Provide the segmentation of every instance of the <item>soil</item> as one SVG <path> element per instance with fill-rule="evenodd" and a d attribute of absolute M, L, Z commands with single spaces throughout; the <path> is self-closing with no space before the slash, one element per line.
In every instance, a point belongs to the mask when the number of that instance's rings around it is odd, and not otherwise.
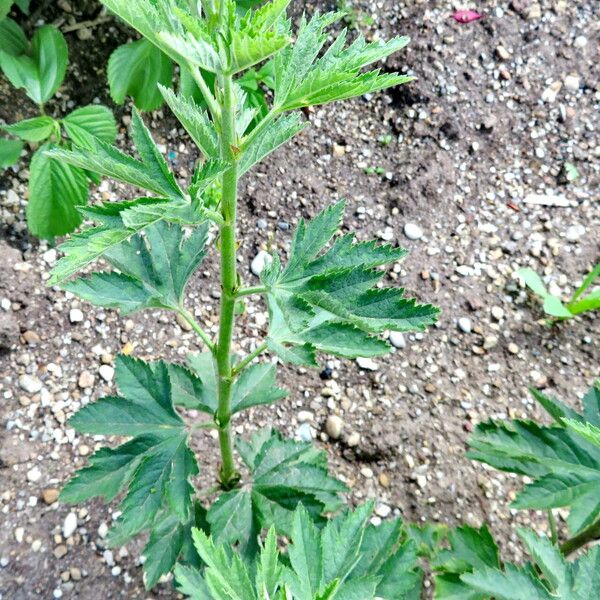
<path fill-rule="evenodd" d="M 360 29 L 368 38 L 411 35 L 412 43 L 382 68 L 415 74 L 417 81 L 385 93 L 309 111 L 310 128 L 275 154 L 242 182 L 240 205 L 241 275 L 250 284 L 258 282 L 249 269 L 255 253 L 270 246 L 286 253 L 294 225 L 340 197 L 349 200 L 343 228 L 363 239 L 378 237 L 408 247 L 411 255 L 386 278 L 422 301 L 438 304 L 443 311 L 438 325 L 426 333 L 404 335 L 404 347 L 376 360 L 377 370 L 362 370 L 355 361 L 322 359 L 324 372 L 282 366 L 279 381 L 291 393 L 274 410 L 256 409 L 234 424 L 242 434 L 268 424 L 299 437 L 309 432 L 329 455 L 332 471 L 350 485 L 352 504 L 371 497 L 408 521 L 489 523 L 508 558 L 522 558 L 514 528 L 525 523 L 545 531 L 543 514 L 511 511 L 507 505 L 521 481 L 469 461 L 465 456 L 469 431 L 485 418 L 545 418 L 527 392 L 534 384 L 574 405 L 599 374 L 598 319 L 592 314 L 549 328 L 544 323 L 540 306 L 524 292 L 513 272 L 525 265 L 545 274 L 567 298 L 600 256 L 600 147 L 598 138 L 600 98 L 600 6 L 593 1 L 477 2 L 482 19 L 463 25 L 450 17 L 458 2 L 383 2 L 352 2 L 347 20 L 353 34 Z M 44 284 L 56 251 L 27 235 L 24 222 L 27 170 L 27 161 L 0 176 L 0 298 L 10 344 L 0 358 L 0 510 L 0 600 L 56 598 L 176 598 L 169 580 L 145 592 L 139 558 L 143 539 L 107 553 L 102 531 L 115 516 L 116 506 L 93 502 L 74 508 L 44 501 L 43 493 L 62 486 L 100 440 L 74 434 L 65 422 L 83 400 L 115 391 L 97 370 L 126 347 L 139 357 L 183 361 L 186 352 L 199 350 L 195 338 L 169 315 L 153 310 L 124 319 L 114 311 L 97 309 Z M 131 35 L 126 28 L 110 19 L 90 29 L 91 41 L 74 32 L 67 34 L 72 62 L 60 97 L 47 107 L 54 115 L 98 99 L 112 107 L 123 124 L 119 143 L 128 148 L 124 125 L 129 109 L 112 105 L 105 85 L 105 65 L 110 52 Z M 178 177 L 188 178 L 196 154 L 166 109 L 147 116 L 156 139 L 167 147 Z M 214 256 L 202 268 L 189 288 L 189 304 L 208 327 L 214 327 L 218 293 Z M 36 19 L 65 24 L 96 19 L 100 9 L 96 2 L 33 4 Z M 265 306 L 253 299 L 238 324 L 235 347 L 246 352 L 265 330 Z M 0 84 L 0 118 L 10 122 L 35 114 L 35 108 L 3 79 Z M 218 460 L 214 438 L 205 433 L 194 439 L 202 470 L 201 481 L 210 484 Z M 106 182 L 93 191 L 93 200 L 134 197 L 134 190 Z M 338 414 L 345 424 L 339 442 L 325 435 L 326 418 Z M 532 194 L 567 198 L 569 206 L 530 204 Z M 63 522 L 71 510 L 77 515 L 78 529 L 66 541 L 62 538 Z M 41 390 L 26 393 L 17 382 L 24 373 L 41 380 Z M 406 223 L 419 225 L 424 236 L 411 241 L 403 234 Z M 575 164 L 579 178 L 569 182 L 565 177 L 565 162 Z M 69 312 L 81 308 L 85 320 L 71 323 Z M 297 1 L 294 11 L 314 12 L 315 6 Z M 80 387 L 82 371 L 94 378 L 90 387 Z"/>

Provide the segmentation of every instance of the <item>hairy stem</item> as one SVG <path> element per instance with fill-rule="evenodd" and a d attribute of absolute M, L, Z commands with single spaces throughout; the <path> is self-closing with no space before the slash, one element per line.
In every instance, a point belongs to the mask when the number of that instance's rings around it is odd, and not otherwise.
<path fill-rule="evenodd" d="M 211 114 L 214 120 L 218 121 L 221 117 L 220 108 L 213 94 L 206 83 L 198 67 L 195 66 L 188 63 L 187 67 L 190 71 L 194 80 L 201 92 Z"/>
<path fill-rule="evenodd" d="M 237 182 L 238 178 L 236 157 L 232 151 L 235 141 L 235 123 L 232 75 L 223 75 L 222 133 L 221 140 L 221 159 L 232 165 L 223 173 L 221 212 L 223 223 L 220 228 L 221 281 L 220 323 L 216 354 L 219 381 L 218 386 L 218 405 L 216 420 L 219 427 L 219 439 L 222 461 L 220 481 L 223 488 L 229 489 L 237 483 L 239 476 L 235 467 L 230 423 L 231 411 L 231 392 L 233 380 L 231 361 L 231 347 L 235 315 L 237 278 L 236 265 L 236 222 Z"/>
<path fill-rule="evenodd" d="M 575 536 L 567 540 L 560 545 L 560 550 L 566 557 L 588 543 L 595 540 L 600 539 L 600 519 L 599 519 Z"/>
<path fill-rule="evenodd" d="M 215 347 L 210 337 L 202 328 L 191 313 L 187 309 L 181 308 L 177 313 L 187 322 L 203 341 L 207 346 L 211 352 L 214 352 Z"/>
<path fill-rule="evenodd" d="M 249 364 L 257 357 L 264 352 L 267 348 L 267 342 L 261 344 L 253 351 L 249 354 L 236 365 L 233 370 L 233 374 L 236 375 L 243 371 L 245 367 Z"/>
<path fill-rule="evenodd" d="M 250 295 L 257 294 L 265 293 L 267 290 L 266 286 L 258 285 L 259 286 L 254 286 L 243 288 L 238 289 L 236 294 L 238 298 L 239 297 Z"/>

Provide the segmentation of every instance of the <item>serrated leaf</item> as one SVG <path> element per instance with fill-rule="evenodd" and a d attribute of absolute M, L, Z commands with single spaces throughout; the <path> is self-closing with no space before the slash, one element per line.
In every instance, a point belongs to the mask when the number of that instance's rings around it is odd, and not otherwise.
<path fill-rule="evenodd" d="M 1 129 L 23 140 L 33 142 L 39 142 L 48 138 L 55 130 L 56 121 L 52 118 L 47 116 L 40 116 L 21 121 L 11 125 L 6 125 L 0 126 Z"/>
<path fill-rule="evenodd" d="M 38 105 L 46 103 L 55 93 L 62 83 L 66 72 L 68 53 L 66 42 L 61 32 L 56 28 L 50 25 L 44 25 L 36 30 L 33 36 L 30 49 L 27 54 L 13 55 L 5 51 L 0 51 L 0 67 L 13 85 L 18 88 L 25 88 L 28 96 Z"/>
<path fill-rule="evenodd" d="M 270 529 L 265 542 L 255 560 L 240 560 L 239 555 L 200 532 L 193 533 L 198 552 L 206 566 L 204 572 L 178 568 L 176 572 L 179 589 L 195 600 L 201 598 L 216 600 L 246 599 L 343 600 L 406 600 L 417 597 L 412 592 L 420 593 L 420 575 L 413 541 L 402 542 L 403 529 L 400 520 L 390 521 L 380 527 L 368 524 L 374 506 L 367 503 L 353 512 L 347 512 L 330 521 L 323 529 L 314 525 L 312 514 L 300 505 L 293 514 L 286 557 L 277 550 L 277 540 L 274 527 Z M 206 597 L 196 593 L 195 588 L 210 591 Z M 255 570 L 257 574 L 254 586 L 249 573 Z"/>
<path fill-rule="evenodd" d="M 163 100 L 158 85 L 170 86 L 173 75 L 173 63 L 160 49 L 145 39 L 141 39 L 118 47 L 111 55 L 108 63 L 107 74 L 111 97 L 118 104 L 123 104 L 127 96 L 131 96 L 135 105 L 141 111 L 154 111 L 162 105 Z"/>
<path fill-rule="evenodd" d="M 216 131 L 206 112 L 198 108 L 194 102 L 181 95 L 176 95 L 172 90 L 159 85 L 159 90 L 167 103 L 177 118 L 189 134 L 192 139 L 198 147 L 208 159 L 219 159 L 220 155 L 219 142 Z"/>
<path fill-rule="evenodd" d="M 125 314 L 150 307 L 156 307 L 177 310 L 182 301 L 188 280 L 205 256 L 208 231 L 208 224 L 198 227 L 189 237 L 185 238 L 183 229 L 177 225 L 172 225 L 160 221 L 145 229 L 145 236 L 135 235 L 129 240 L 107 249 L 103 254 L 109 263 L 118 270 L 108 273 L 95 273 L 64 283 L 63 288 L 98 306 L 118 308 Z"/>
<path fill-rule="evenodd" d="M 89 105 L 74 110 L 62 120 L 62 124 L 67 134 L 76 145 L 84 147 L 87 145 L 90 135 L 108 144 L 114 143 L 117 135 L 117 125 L 112 112 L 106 107 L 102 105 Z"/>
<path fill-rule="evenodd" d="M 86 142 L 86 147 L 72 150 L 53 150 L 50 154 L 54 159 L 65 162 L 74 166 L 87 169 L 112 178 L 153 192 L 159 196 L 181 201 L 185 201 L 185 196 L 178 185 L 163 156 L 160 154 L 138 112 L 134 109 L 133 113 L 131 134 L 141 160 L 134 159 L 117 149 L 96 138 L 89 138 Z"/>
<path fill-rule="evenodd" d="M 563 426 L 567 418 L 580 423 L 584 427 L 589 414 L 594 420 L 599 420 L 597 390 L 595 385 L 584 399 L 585 414 L 581 415 L 557 401 L 553 401 L 538 393 L 534 396 L 545 406 L 561 426 L 544 427 L 530 421 L 517 420 L 499 423 L 490 422 L 479 425 L 469 441 L 471 447 L 468 456 L 502 470 L 526 475 L 533 479 L 517 496 L 513 504 L 514 508 L 545 509 L 572 507 L 567 523 L 575 534 L 597 519 L 600 514 L 600 448 Z"/>
<path fill-rule="evenodd" d="M 35 235 L 42 238 L 49 239 L 71 232 L 81 223 L 82 219 L 77 207 L 87 204 L 89 191 L 87 178 L 85 170 L 49 159 L 48 151 L 52 151 L 53 145 L 45 144 L 35 152 L 30 163 L 29 196 L 26 213 L 29 230 Z"/>
<path fill-rule="evenodd" d="M 274 526 L 278 532 L 286 535 L 290 532 L 294 508 L 301 502 L 317 520 L 324 511 L 333 510 L 339 505 L 338 494 L 346 490 L 345 486 L 327 473 L 325 456 L 308 444 L 285 439 L 276 432 L 263 431 L 254 435 L 249 442 L 239 442 L 238 449 L 250 471 L 251 479 L 247 484 L 247 489 L 234 490 L 223 495 L 208 511 L 207 519 L 219 543 L 240 543 L 241 548 L 256 545 L 256 537 L 260 528 Z"/>
<path fill-rule="evenodd" d="M 254 406 L 273 403 L 285 397 L 288 392 L 276 386 L 276 369 L 272 364 L 262 364 L 252 365 L 243 371 L 234 384 L 232 393 L 231 408 L 232 414 L 249 408 Z"/>
<path fill-rule="evenodd" d="M 304 220 L 300 221 L 294 235 L 287 265 L 282 270 L 278 257 L 260 275 L 266 287 L 270 319 L 269 338 L 272 351 L 281 351 L 283 360 L 289 360 L 289 346 L 294 345 L 316 350 L 349 358 L 382 355 L 390 350 L 387 343 L 370 335 L 389 329 L 400 331 L 422 330 L 436 319 L 438 309 L 429 305 L 419 305 L 413 300 L 404 298 L 404 290 L 391 288 L 371 289 L 385 274 L 376 267 L 404 258 L 406 250 L 385 245 L 378 246 L 373 242 L 354 243 L 353 235 L 341 236 L 328 249 L 324 249 L 340 226 L 345 202 L 339 202 L 320 213 L 307 224 Z"/>
<path fill-rule="evenodd" d="M 586 600 L 597 597 L 600 593 L 600 547 L 596 546 L 573 562 L 567 562 L 556 547 L 546 538 L 540 538 L 530 530 L 520 529 L 519 534 L 538 569 L 518 567 L 509 563 L 503 569 L 486 567 L 477 569 L 461 576 L 463 582 L 486 597 L 492 596 L 498 600 L 521 600 L 525 598 L 533 600 Z"/>
<path fill-rule="evenodd" d="M 61 499 L 67 502 L 75 502 L 95 496 L 101 496 L 110 501 L 125 487 L 128 491 L 120 505 L 121 514 L 110 531 L 108 538 L 110 544 L 117 546 L 144 530 L 151 529 L 150 541 L 144 552 L 151 557 L 146 567 L 149 586 L 153 586 L 160 575 L 170 570 L 181 552 L 185 535 L 194 524 L 191 495 L 193 490 L 188 478 L 198 473 L 195 457 L 187 445 L 187 431 L 184 423 L 173 408 L 173 392 L 169 376 L 169 366 L 162 362 L 146 363 L 121 354 L 116 361 L 116 385 L 122 396 L 102 398 L 81 408 L 70 420 L 70 425 L 79 431 L 107 435 L 135 436 L 131 440 L 114 449 L 103 448 L 91 457 L 89 466 L 81 470 L 64 488 Z M 162 555 L 156 551 L 162 545 Z"/>
<path fill-rule="evenodd" d="M 6 168 L 18 162 L 23 148 L 23 142 L 19 140 L 15 140 L 0 138 L 0 169 Z"/>
<path fill-rule="evenodd" d="M 583 423 L 578 420 L 565 419 L 564 423 L 567 428 L 573 431 L 593 444 L 600 447 L 600 428 L 590 423 Z"/>
<path fill-rule="evenodd" d="M 308 124 L 302 122 L 300 116 L 296 113 L 282 116 L 273 121 L 260 135 L 249 136 L 248 140 L 243 146 L 241 155 L 239 159 L 238 166 L 240 176 L 245 173 L 264 158 L 305 128 Z"/>

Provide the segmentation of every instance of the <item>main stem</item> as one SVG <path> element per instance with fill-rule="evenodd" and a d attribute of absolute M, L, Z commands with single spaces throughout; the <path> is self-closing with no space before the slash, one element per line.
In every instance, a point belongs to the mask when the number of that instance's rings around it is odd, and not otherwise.
<path fill-rule="evenodd" d="M 221 213 L 223 220 L 220 230 L 221 299 L 220 304 L 220 323 L 216 354 L 219 381 L 218 386 L 218 397 L 217 422 L 219 429 L 219 439 L 222 462 L 220 473 L 220 485 L 226 489 L 233 488 L 239 479 L 235 466 L 230 423 L 231 415 L 231 397 L 233 378 L 231 359 L 231 347 L 234 324 L 237 280 L 236 263 L 236 215 L 238 174 L 237 169 L 237 160 L 232 149 L 235 143 L 235 120 L 232 75 L 224 75 L 223 80 L 223 102 L 221 116 L 221 157 L 231 165 L 223 175 L 222 190 Z"/>
<path fill-rule="evenodd" d="M 588 543 L 595 540 L 600 539 L 600 519 L 593 523 L 574 537 L 567 540 L 559 546 L 561 551 L 566 557 Z"/>

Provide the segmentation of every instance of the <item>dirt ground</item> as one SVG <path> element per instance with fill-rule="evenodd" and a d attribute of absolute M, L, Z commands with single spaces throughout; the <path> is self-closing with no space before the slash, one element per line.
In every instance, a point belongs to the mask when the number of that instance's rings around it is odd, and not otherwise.
<path fill-rule="evenodd" d="M 599 374 L 598 320 L 591 314 L 549 329 L 544 325 L 540 308 L 519 285 L 512 272 L 527 265 L 547 275 L 552 289 L 568 296 L 600 257 L 600 118 L 600 5 L 594 1 L 449 2 L 384 0 L 377 2 L 347 2 L 349 27 L 371 38 L 408 34 L 412 44 L 382 67 L 414 74 L 418 81 L 384 93 L 310 111 L 311 127 L 243 180 L 240 200 L 241 276 L 250 284 L 258 282 L 249 269 L 255 254 L 271 245 L 286 253 L 294 225 L 340 197 L 349 200 L 344 229 L 364 240 L 375 236 L 407 247 L 411 255 L 390 273 L 387 280 L 443 310 L 438 326 L 428 332 L 396 339 L 395 352 L 363 370 L 355 361 L 321 360 L 327 372 L 281 367 L 279 383 L 291 393 L 275 410 L 257 409 L 235 423 L 239 434 L 270 423 L 292 436 L 312 436 L 329 455 L 333 472 L 352 487 L 351 503 L 374 497 L 380 515 L 399 515 L 408 521 L 490 523 L 508 557 L 522 558 L 513 530 L 524 523 L 545 530 L 543 515 L 509 510 L 508 503 L 520 481 L 473 463 L 464 457 L 469 430 L 486 418 L 543 417 L 528 395 L 527 386 L 536 385 L 574 405 Z M 115 389 L 98 369 L 126 347 L 137 357 L 183 361 L 186 352 L 198 350 L 196 339 L 169 315 L 155 310 L 122 319 L 115 311 L 96 309 L 44 284 L 57 252 L 27 235 L 25 225 L 27 161 L 0 175 L 0 311 L 9 341 L 0 357 L 0 600 L 52 599 L 176 598 L 170 581 L 162 582 L 151 592 L 144 591 L 139 555 L 143 540 L 108 552 L 103 538 L 117 508 L 96 502 L 72 508 L 52 501 L 52 489 L 60 488 L 100 440 L 76 434 L 65 422 L 86 396 L 95 399 Z M 112 106 L 104 81 L 109 51 L 127 39 L 128 30 L 111 19 L 91 28 L 92 43 L 76 32 L 67 34 L 72 59 L 61 97 L 47 108 L 55 114 L 97 99 Z M 181 179 L 188 178 L 196 155 L 166 110 L 146 117 Z M 189 305 L 203 323 L 214 329 L 218 292 L 214 257 L 210 258 L 189 288 Z M 99 9 L 96 2 L 43 3 L 35 18 L 65 23 L 96 19 Z M 265 330 L 266 306 L 253 299 L 237 326 L 236 349 L 246 350 Z M 24 95 L 0 81 L 0 118 L 9 123 L 36 112 Z M 205 483 L 212 480 L 217 459 L 215 439 L 202 433 L 195 440 Z M 133 197 L 134 191 L 106 181 L 92 193 L 95 200 Z M 450 18 L 454 8 L 476 8 L 484 17 L 464 25 Z M 324 423 L 333 413 L 343 420 L 341 440 L 329 440 Z M 332 3 L 295 3 L 294 14 L 334 8 Z M 64 520 L 71 511 L 78 521 L 75 532 L 63 539 Z M 128 108 L 116 107 L 124 147 Z M 573 182 L 565 178 L 565 162 L 574 164 L 580 176 Z M 420 239 L 407 239 L 406 224 L 422 229 Z M 568 206 L 548 206 L 534 201 L 552 202 L 558 196 L 568 199 Z M 73 321 L 70 309 L 81 309 L 84 319 Z"/>

